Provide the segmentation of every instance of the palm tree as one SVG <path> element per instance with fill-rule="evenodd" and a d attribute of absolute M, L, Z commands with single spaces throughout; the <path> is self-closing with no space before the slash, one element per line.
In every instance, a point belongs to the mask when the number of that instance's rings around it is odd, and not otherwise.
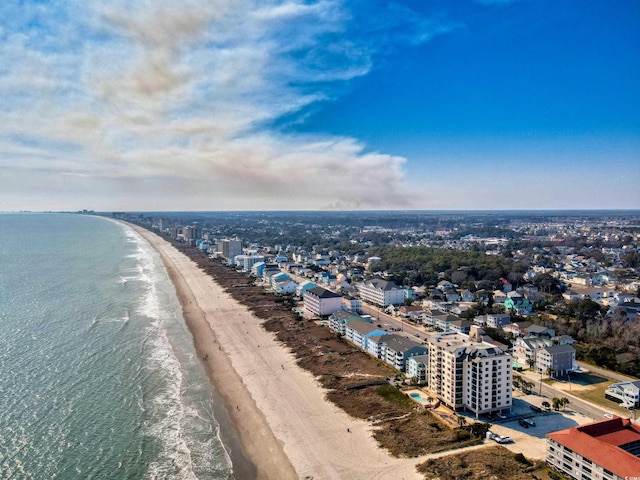
<path fill-rule="evenodd" d="M 546 373 L 548 377 L 552 377 L 555 371 L 553 368 L 554 367 L 549 367 L 546 369 Z"/>
<path fill-rule="evenodd" d="M 466 425 L 467 421 L 465 417 L 461 415 L 457 415 L 457 421 L 460 428 L 462 428 Z"/>
<path fill-rule="evenodd" d="M 564 397 L 563 396 L 560 400 L 564 412 L 566 409 L 566 404 L 567 406 L 570 402 L 568 398 Z"/>
<path fill-rule="evenodd" d="M 514 388 L 518 388 L 521 386 L 522 380 L 523 380 L 521 376 L 517 375 L 514 375 L 512 380 L 513 386 Z"/>
<path fill-rule="evenodd" d="M 535 383 L 530 381 L 524 380 L 522 382 L 522 391 L 527 394 L 530 394 L 533 387 L 534 388 L 535 387 Z"/>
<path fill-rule="evenodd" d="M 553 409 L 557 411 L 558 411 L 562 403 L 562 401 L 557 397 L 553 397 L 552 400 Z"/>
<path fill-rule="evenodd" d="M 529 366 L 529 368 L 533 370 L 535 365 L 535 359 L 533 358 L 527 358 L 526 360 Z"/>

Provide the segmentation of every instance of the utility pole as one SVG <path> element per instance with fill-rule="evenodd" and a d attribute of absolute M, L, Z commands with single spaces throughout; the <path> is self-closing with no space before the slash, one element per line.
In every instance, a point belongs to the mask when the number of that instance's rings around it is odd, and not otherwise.
<path fill-rule="evenodd" d="M 542 371 L 540 371 L 540 381 L 539 392 L 539 396 L 542 397 L 542 380 L 543 376 L 542 375 Z"/>

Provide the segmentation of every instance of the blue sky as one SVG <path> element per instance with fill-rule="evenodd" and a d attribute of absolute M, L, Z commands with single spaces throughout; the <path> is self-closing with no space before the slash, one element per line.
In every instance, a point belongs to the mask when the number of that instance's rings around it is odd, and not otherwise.
<path fill-rule="evenodd" d="M 163 210 L 308 209 L 583 209 L 640 208 L 640 5 L 637 1 L 457 0 L 319 0 L 63 1 L 7 1 L 0 8 L 0 210 L 34 209 Z"/>

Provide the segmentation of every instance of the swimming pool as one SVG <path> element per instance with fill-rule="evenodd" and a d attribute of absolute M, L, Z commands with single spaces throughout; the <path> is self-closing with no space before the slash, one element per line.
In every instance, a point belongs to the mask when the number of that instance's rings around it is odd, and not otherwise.
<path fill-rule="evenodd" d="M 410 393 L 409 396 L 415 401 L 422 404 L 428 404 L 429 402 L 427 398 L 426 398 L 421 394 L 417 392 L 413 392 L 415 393 Z"/>

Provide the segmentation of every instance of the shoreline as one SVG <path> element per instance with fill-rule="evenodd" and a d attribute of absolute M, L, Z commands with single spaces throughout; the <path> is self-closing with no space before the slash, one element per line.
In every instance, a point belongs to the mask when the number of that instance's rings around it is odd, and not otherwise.
<path fill-rule="evenodd" d="M 255 477 L 248 471 L 240 472 L 234 463 L 234 477 L 266 479 L 332 479 L 336 478 L 375 479 L 397 476 L 406 480 L 422 478 L 415 469 L 418 458 L 393 458 L 375 442 L 369 422 L 352 418 L 325 398 L 325 391 L 309 373 L 298 366 L 292 354 L 276 340 L 274 335 L 263 328 L 262 321 L 239 302 L 230 297 L 214 279 L 200 269 L 198 265 L 160 236 L 143 228 L 126 223 L 148 241 L 159 254 L 176 289 L 186 323 L 193 337 L 195 348 L 218 395 L 222 398 L 245 455 L 255 470 Z"/>
<path fill-rule="evenodd" d="M 217 395 L 224 403 L 224 414 L 232 425 L 225 425 L 225 421 L 216 416 L 226 441 L 231 440 L 232 445 L 225 444 L 225 449 L 233 448 L 233 443 L 240 444 L 242 452 L 231 451 L 233 478 L 241 479 L 249 478 L 264 479 L 298 479 L 292 466 L 259 409 L 242 384 L 242 380 L 232 366 L 230 360 L 221 347 L 206 317 L 185 278 L 184 268 L 177 264 L 177 259 L 166 250 L 171 248 L 177 254 L 182 255 L 163 239 L 140 227 L 128 224 L 148 242 L 160 256 L 170 278 L 176 289 L 177 296 L 182 306 L 182 311 L 185 322 L 193 338 L 195 350 Z"/>

